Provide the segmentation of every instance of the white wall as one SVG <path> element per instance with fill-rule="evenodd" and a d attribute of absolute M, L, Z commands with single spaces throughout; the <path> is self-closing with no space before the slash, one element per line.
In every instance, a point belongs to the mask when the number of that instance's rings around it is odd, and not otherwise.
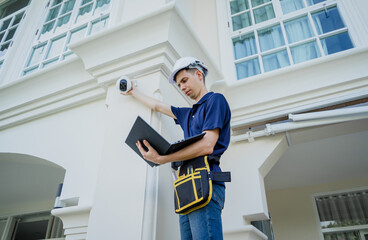
<path fill-rule="evenodd" d="M 318 217 L 314 208 L 312 195 L 314 194 L 334 191 L 347 190 L 354 188 L 364 187 L 368 187 L 368 178 L 363 178 L 359 179 L 353 179 L 341 182 L 336 182 L 310 186 L 298 188 L 287 189 L 272 191 L 267 191 L 267 200 L 270 213 L 272 220 L 275 237 L 275 239 L 294 239 L 303 240 L 320 239 L 319 226 Z"/>
<path fill-rule="evenodd" d="M 261 139 L 251 143 L 245 141 L 231 144 L 229 148 L 222 157 L 221 164 L 223 171 L 231 171 L 232 177 L 232 182 L 227 183 L 226 202 L 223 217 L 224 230 L 226 231 L 241 227 L 253 220 L 263 220 L 268 218 L 268 212 L 264 189 L 263 177 L 284 152 L 287 148 L 287 144 L 283 135 L 279 135 Z"/>
<path fill-rule="evenodd" d="M 0 138 L 0 152 L 20 153 L 35 156 L 52 162 L 66 169 L 65 185 L 62 194 L 62 199 L 80 198 L 81 203 L 91 202 L 93 197 L 98 165 L 101 157 L 102 144 L 104 139 L 105 119 L 106 108 L 103 101 L 97 101 L 71 109 L 10 128 L 1 131 Z"/>

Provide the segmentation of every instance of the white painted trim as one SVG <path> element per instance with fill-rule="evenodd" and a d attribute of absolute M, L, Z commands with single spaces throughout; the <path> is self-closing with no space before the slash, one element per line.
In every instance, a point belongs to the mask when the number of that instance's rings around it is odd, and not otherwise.
<path fill-rule="evenodd" d="M 65 230 L 64 234 L 66 235 L 66 239 L 86 239 L 90 214 L 93 206 L 87 205 L 83 206 L 77 206 L 55 209 L 51 210 L 51 214 L 60 218 L 63 223 L 63 227 Z"/>
<path fill-rule="evenodd" d="M 47 68 L 44 68 L 38 71 L 25 76 L 23 76 L 13 81 L 5 83 L 6 84 L 0 85 L 0 91 L 13 86 L 16 85 L 17 85 L 25 81 L 39 77 L 39 76 L 44 74 L 51 73 L 56 69 L 58 69 L 74 62 L 78 61 L 78 60 L 77 56 L 73 56 L 68 59 L 58 63 L 54 65 Z"/>
<path fill-rule="evenodd" d="M 0 130 L 15 126 L 24 123 L 58 112 L 100 99 L 106 98 L 106 91 L 101 88 L 94 86 L 87 86 L 76 89 L 73 89 L 63 94 L 59 94 L 57 93 L 47 97 L 48 98 L 42 98 L 31 101 L 31 102 L 12 107 L 1 111 L 0 126 Z"/>

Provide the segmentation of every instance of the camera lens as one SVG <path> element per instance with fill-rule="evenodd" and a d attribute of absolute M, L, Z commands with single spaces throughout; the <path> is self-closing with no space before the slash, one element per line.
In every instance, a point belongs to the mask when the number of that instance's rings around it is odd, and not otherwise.
<path fill-rule="evenodd" d="M 122 91 L 126 91 L 127 89 L 127 81 L 125 80 L 121 80 L 120 83 L 120 90 Z"/>

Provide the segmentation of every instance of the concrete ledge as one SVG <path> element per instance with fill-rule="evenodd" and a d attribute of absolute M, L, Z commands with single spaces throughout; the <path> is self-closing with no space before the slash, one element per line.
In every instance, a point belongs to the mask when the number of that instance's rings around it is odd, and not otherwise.
<path fill-rule="evenodd" d="M 252 225 L 248 225 L 243 227 L 232 229 L 225 229 L 224 232 L 224 238 L 227 240 L 267 240 L 267 236 Z"/>
<path fill-rule="evenodd" d="M 92 206 L 72 206 L 74 207 L 69 207 L 51 210 L 52 215 L 59 217 L 63 222 L 63 227 L 65 230 L 66 240 L 79 240 L 86 239 L 87 232 L 90 213 Z"/>

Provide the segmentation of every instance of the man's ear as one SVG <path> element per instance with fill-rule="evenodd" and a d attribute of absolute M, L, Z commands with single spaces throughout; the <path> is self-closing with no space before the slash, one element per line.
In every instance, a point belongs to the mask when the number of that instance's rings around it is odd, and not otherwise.
<path fill-rule="evenodd" d="M 202 79 L 203 81 L 203 73 L 199 70 L 198 69 L 195 73 L 201 81 Z"/>

